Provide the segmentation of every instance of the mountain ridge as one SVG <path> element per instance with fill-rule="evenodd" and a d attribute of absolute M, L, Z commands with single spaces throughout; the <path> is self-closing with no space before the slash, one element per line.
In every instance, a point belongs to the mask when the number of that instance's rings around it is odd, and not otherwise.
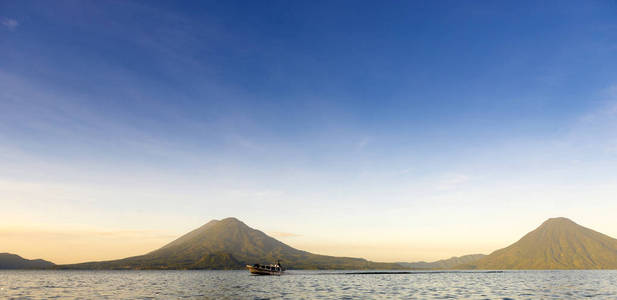
<path fill-rule="evenodd" d="M 0 269 L 47 269 L 56 265 L 52 262 L 41 259 L 26 259 L 16 254 L 8 253 L 0 253 Z"/>
<path fill-rule="evenodd" d="M 471 254 L 467 255 L 459 256 L 454 256 L 450 258 L 429 262 L 424 261 L 410 262 L 396 262 L 400 265 L 406 268 L 412 269 L 423 270 L 453 269 L 458 266 L 466 264 L 470 264 L 486 256 L 485 254 Z"/>
<path fill-rule="evenodd" d="M 238 219 L 231 217 L 220 220 L 213 220 L 193 230 L 160 248 L 142 255 L 117 260 L 98 262 L 91 262 L 58 266 L 59 268 L 82 269 L 242 269 L 248 264 L 273 262 L 279 259 L 287 267 L 291 269 L 402 269 L 400 265 L 393 263 L 376 263 L 361 258 L 337 257 L 315 254 L 293 248 L 273 238 L 258 230 L 251 228 Z"/>
<path fill-rule="evenodd" d="M 617 269 L 617 240 L 611 237 L 580 225 L 567 218 L 559 217 L 548 219 L 537 228 L 524 236 L 516 242 L 504 248 L 497 250 L 473 263 L 459 266 L 464 269 Z"/>
<path fill-rule="evenodd" d="M 227 218 L 220 220 L 213 220 L 183 235 L 160 248 L 141 255 L 115 260 L 59 265 L 43 260 L 28 260 L 14 254 L 0 252 L 0 268 L 26 269 L 30 268 L 85 269 L 242 269 L 247 264 L 272 262 L 279 260 L 290 269 L 617 269 L 617 239 L 579 225 L 567 218 L 560 217 L 549 219 L 514 243 L 504 248 L 494 251 L 488 255 L 478 254 L 467 255 L 430 262 L 396 263 L 382 263 L 372 262 L 362 258 L 338 257 L 315 254 L 294 248 L 248 226 L 236 218 Z"/>

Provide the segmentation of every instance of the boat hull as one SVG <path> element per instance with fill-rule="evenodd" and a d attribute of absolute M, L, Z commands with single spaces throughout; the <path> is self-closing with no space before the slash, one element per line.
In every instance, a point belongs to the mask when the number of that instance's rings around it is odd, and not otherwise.
<path fill-rule="evenodd" d="M 256 275 L 281 275 L 282 273 L 282 271 L 278 271 L 268 270 L 262 268 L 258 268 L 250 265 L 248 265 L 246 266 L 250 273 Z"/>

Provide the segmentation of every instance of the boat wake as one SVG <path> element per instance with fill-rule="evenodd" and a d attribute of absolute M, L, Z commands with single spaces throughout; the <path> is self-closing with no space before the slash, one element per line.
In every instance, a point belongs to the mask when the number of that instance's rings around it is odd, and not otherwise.
<path fill-rule="evenodd" d="M 459 271 L 455 270 L 447 271 L 449 270 L 439 271 L 333 271 L 321 272 L 309 271 L 296 270 L 292 271 L 288 271 L 285 275 L 411 275 L 434 274 L 451 274 L 455 273 L 466 274 L 482 274 L 499 273 L 503 273 L 504 271 L 497 270 L 479 271 Z"/>

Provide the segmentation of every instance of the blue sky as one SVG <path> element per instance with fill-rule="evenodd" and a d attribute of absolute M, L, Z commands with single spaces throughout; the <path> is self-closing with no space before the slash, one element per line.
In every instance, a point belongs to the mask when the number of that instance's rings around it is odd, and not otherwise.
<path fill-rule="evenodd" d="M 113 258 L 157 247 L 172 238 L 213 218 L 236 217 L 297 247 L 325 254 L 360 256 L 385 261 L 427 259 L 489 251 L 506 245 L 551 216 L 562 215 L 616 237 L 617 228 L 612 221 L 617 180 L 617 5 L 614 1 L 519 1 L 515 2 L 411 1 L 391 3 L 349 1 L 189 2 L 73 1 L 41 2 L 0 2 L 0 205 L 0 237 L 11 251 L 34 256 L 52 255 L 31 249 L 32 240 L 62 232 L 69 243 L 80 244 L 90 232 L 109 232 L 114 237 L 95 251 L 82 244 L 84 256 L 64 257 L 59 249 L 52 258 L 59 262 Z M 139 239 L 145 231 L 152 241 L 118 250 L 118 245 Z M 380 236 L 372 244 L 365 236 Z"/>

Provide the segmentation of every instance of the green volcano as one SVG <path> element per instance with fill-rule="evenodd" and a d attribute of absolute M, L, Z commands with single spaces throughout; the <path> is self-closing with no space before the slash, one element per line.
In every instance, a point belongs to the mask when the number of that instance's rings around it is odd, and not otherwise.
<path fill-rule="evenodd" d="M 60 266 L 61 268 L 106 269 L 241 269 L 247 264 L 262 263 L 270 263 L 280 260 L 283 265 L 289 268 L 304 269 L 391 269 L 402 268 L 399 264 L 371 262 L 360 258 L 336 257 L 314 254 L 291 247 L 263 233 L 248 226 L 235 218 L 228 218 L 221 220 L 214 220 L 184 235 L 161 248 L 144 255 L 111 261 L 95 262 Z"/>
<path fill-rule="evenodd" d="M 473 263 L 462 267 L 463 268 L 488 269 L 617 269 L 617 240 L 608 236 L 577 224 L 566 218 L 551 218 L 544 222 L 540 227 L 527 234 L 515 243 L 505 248 L 495 251 L 489 255 L 480 259 Z"/>

